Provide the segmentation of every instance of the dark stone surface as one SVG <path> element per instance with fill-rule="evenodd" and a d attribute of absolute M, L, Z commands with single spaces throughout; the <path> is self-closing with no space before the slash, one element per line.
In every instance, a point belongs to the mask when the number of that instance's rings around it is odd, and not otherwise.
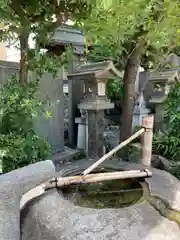
<path fill-rule="evenodd" d="M 75 118 L 78 117 L 80 117 L 80 112 L 78 108 L 77 107 L 80 102 L 81 98 L 82 100 L 84 96 L 83 83 L 82 81 L 70 80 L 68 82 L 68 134 L 69 142 L 70 146 L 76 146 L 77 144 L 77 136 L 78 126 L 75 122 Z M 76 64 L 80 64 L 80 58 L 76 56 L 76 61 L 69 63 L 69 67 L 68 72 L 69 73 L 73 72 L 75 67 L 78 65 Z"/>
<path fill-rule="evenodd" d="M 103 153 L 103 141 L 104 123 L 104 110 L 97 111 L 95 110 L 88 110 L 88 157 L 93 158 L 102 157 Z"/>
<path fill-rule="evenodd" d="M 53 78 L 52 76 L 53 75 L 48 73 L 44 74 L 40 83 L 41 95 L 40 94 L 41 99 L 48 99 L 50 103 L 47 107 L 47 109 L 51 114 L 53 116 L 48 119 L 43 116 L 39 119 L 36 120 L 36 128 L 39 134 L 41 134 L 45 136 L 48 140 L 51 145 L 52 149 L 52 153 L 60 152 L 64 150 L 64 109 L 63 82 L 63 69 L 61 69 L 59 73 L 57 78 Z"/>

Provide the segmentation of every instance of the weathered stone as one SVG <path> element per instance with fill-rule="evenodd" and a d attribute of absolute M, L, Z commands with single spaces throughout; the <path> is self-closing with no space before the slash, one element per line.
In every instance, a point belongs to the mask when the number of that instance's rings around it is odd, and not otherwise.
<path fill-rule="evenodd" d="M 104 116 L 104 110 L 113 108 L 114 106 L 107 97 L 107 92 L 106 85 L 109 77 L 116 77 L 120 76 L 120 72 L 116 69 L 112 61 L 104 61 L 102 62 L 93 63 L 89 64 L 86 64 L 76 67 L 73 72 L 68 75 L 69 81 L 73 83 L 75 81 L 79 83 L 82 82 L 85 93 L 78 106 L 79 110 L 86 110 L 87 112 L 88 133 L 87 156 L 91 158 L 92 157 L 97 158 L 102 156 L 104 151 L 103 142 L 103 138 L 104 124 L 103 120 Z M 78 96 L 81 94 L 75 94 Z"/>
<path fill-rule="evenodd" d="M 29 191 L 29 190 L 46 181 L 53 177 L 55 173 L 54 164 L 50 161 L 44 161 L 16 170 L 0 176 L 0 213 L 1 211 L 0 219 L 0 238 L 4 240 L 20 240 L 20 202 L 22 195 Z"/>
<path fill-rule="evenodd" d="M 159 155 L 152 155 L 152 166 L 159 169 L 164 170 L 169 170 L 171 167 L 171 162 L 165 158 Z"/>
<path fill-rule="evenodd" d="M 55 164 L 56 168 L 58 168 L 58 165 L 62 163 L 66 163 L 70 161 L 73 161 L 71 160 L 75 158 L 77 159 L 80 153 L 81 152 L 77 149 L 70 149 L 72 148 L 65 147 L 63 152 L 59 153 L 53 155 L 52 159 L 54 164 Z"/>
<path fill-rule="evenodd" d="M 103 140 L 104 122 L 103 123 L 104 115 L 104 111 L 89 110 L 88 113 L 88 156 L 93 158 L 94 157 L 102 157 L 103 155 Z"/>
<path fill-rule="evenodd" d="M 80 81 L 71 80 L 73 81 L 69 81 L 69 96 L 68 94 L 69 99 L 68 106 L 68 129 L 69 141 L 70 145 L 75 146 L 76 146 L 77 142 L 77 132 L 78 130 L 76 122 L 75 124 L 75 119 L 76 117 L 80 117 L 80 112 L 77 106 L 80 102 L 81 99 L 83 99 L 84 92 L 83 91 L 83 83 Z"/>
<path fill-rule="evenodd" d="M 147 101 L 155 110 L 155 115 L 154 113 L 155 119 L 155 128 L 158 129 L 162 129 L 162 121 L 164 118 L 164 105 L 168 95 L 171 87 L 175 82 L 180 81 L 180 77 L 178 67 L 174 68 L 172 66 L 172 68 L 168 70 L 162 69 L 162 71 L 151 71 L 143 73 L 140 73 L 140 80 L 139 85 L 140 83 L 140 89 L 143 93 L 145 101 Z"/>
<path fill-rule="evenodd" d="M 88 209 L 78 207 L 74 207 L 68 202 L 59 198 L 58 193 L 54 191 L 50 191 L 50 193 L 34 203 L 28 213 L 29 218 L 33 218 L 34 221 L 26 219 L 23 226 L 22 239 L 34 240 L 39 239 L 46 240 L 53 239 L 51 240 L 60 239 L 105 239 L 122 240 L 126 239 L 129 240 L 157 240 L 178 240 L 180 232 L 178 225 L 159 215 L 159 213 L 146 201 L 135 206 L 117 211 L 117 209 L 106 209 L 102 210 Z"/>
<path fill-rule="evenodd" d="M 29 202 L 22 212 L 21 216 L 22 222 L 21 228 L 23 240 L 36 240 L 77 239 L 89 239 L 138 240 L 178 240 L 180 235 L 180 230 L 178 224 L 178 219 L 179 215 L 175 216 L 175 211 L 171 210 L 174 209 L 180 210 L 180 185 L 178 180 L 167 172 L 154 169 L 151 169 L 154 177 L 146 179 L 148 194 L 144 189 L 144 197 L 141 202 L 130 207 L 117 209 L 92 209 L 75 206 L 69 201 L 64 199 L 62 195 L 55 190 L 51 190 L 42 196 Z M 144 165 L 122 163 L 109 161 L 107 164 L 102 166 L 126 169 L 143 169 Z M 84 168 L 91 164 L 91 162 L 82 162 L 82 161 L 71 166 L 68 166 L 66 170 L 62 171 L 61 174 L 66 174 L 77 166 Z"/>
<path fill-rule="evenodd" d="M 120 131 L 119 126 L 110 126 L 109 129 L 104 131 L 104 144 L 107 149 L 110 150 L 115 147 L 119 144 L 120 135 Z"/>
<path fill-rule="evenodd" d="M 53 116 L 48 119 L 44 118 L 44 116 L 41 117 L 39 121 L 37 119 L 36 122 L 37 127 L 36 128 L 38 133 L 46 136 L 50 144 L 51 144 L 52 152 L 54 154 L 58 152 L 63 152 L 64 150 L 64 112 L 63 105 L 64 107 L 63 85 L 63 70 L 62 68 L 59 72 L 58 77 L 54 78 L 53 79 L 52 74 L 47 73 L 43 75 L 42 79 L 40 83 L 41 95 L 41 99 L 46 100 L 47 98 L 50 102 L 49 106 L 47 108 L 51 114 Z"/>
<path fill-rule="evenodd" d="M 78 30 L 73 28 L 72 26 L 66 25 L 65 24 L 59 27 L 54 30 L 53 35 L 51 33 L 50 38 L 50 42 L 52 47 L 52 44 L 57 46 L 60 45 L 67 45 L 72 44 L 76 46 L 80 46 L 83 47 L 83 53 L 84 55 L 85 38 L 83 34 L 83 33 Z"/>

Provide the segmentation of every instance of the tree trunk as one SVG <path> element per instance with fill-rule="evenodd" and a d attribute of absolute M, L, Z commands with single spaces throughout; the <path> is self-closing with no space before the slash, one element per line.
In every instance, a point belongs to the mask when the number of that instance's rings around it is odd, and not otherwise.
<path fill-rule="evenodd" d="M 125 69 L 124 78 L 123 77 L 124 88 L 123 103 L 121 119 L 120 142 L 124 141 L 125 140 L 131 136 L 133 111 L 134 104 L 135 90 L 135 82 L 140 64 L 143 51 L 144 45 L 141 40 L 134 45 L 133 47 L 134 49 L 131 54 L 127 61 Z"/>
<path fill-rule="evenodd" d="M 28 51 L 29 47 L 28 42 L 29 34 L 22 32 L 19 37 L 20 37 L 20 53 L 21 51 L 20 57 L 21 55 L 20 60 L 20 83 L 25 84 L 27 83 L 28 79 Z"/>

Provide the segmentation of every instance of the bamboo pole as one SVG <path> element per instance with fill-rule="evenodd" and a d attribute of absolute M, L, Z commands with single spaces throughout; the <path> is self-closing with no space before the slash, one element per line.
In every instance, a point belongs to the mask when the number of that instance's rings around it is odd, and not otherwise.
<path fill-rule="evenodd" d="M 67 186 L 73 184 L 84 184 L 93 183 L 111 180 L 129 179 L 132 178 L 140 178 L 151 177 L 152 175 L 152 173 L 147 169 L 143 170 L 137 170 L 123 171 L 119 171 L 107 173 L 90 174 L 85 176 L 76 176 L 60 177 L 56 179 L 52 180 L 45 184 L 45 188 L 43 189 L 47 190 L 52 188 L 59 187 Z"/>
<path fill-rule="evenodd" d="M 141 129 L 135 133 L 130 137 L 124 141 L 114 148 L 109 152 L 99 159 L 99 160 L 89 167 L 84 171 L 83 170 L 82 175 L 84 175 L 84 176 L 88 174 L 94 170 L 96 168 L 102 163 L 109 158 L 118 151 L 125 146 L 141 135 L 143 132 L 144 134 L 145 129 L 143 128 Z"/>
<path fill-rule="evenodd" d="M 140 162 L 145 165 L 147 166 L 151 166 L 152 150 L 153 131 L 154 116 L 146 116 L 145 118 L 144 116 L 142 123 L 142 127 L 144 127 L 145 131 L 143 135 L 142 133 L 141 140 L 141 151 Z"/>

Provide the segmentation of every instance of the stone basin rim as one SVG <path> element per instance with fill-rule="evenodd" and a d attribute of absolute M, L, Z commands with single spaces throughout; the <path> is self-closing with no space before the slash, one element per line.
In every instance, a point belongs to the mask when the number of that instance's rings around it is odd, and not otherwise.
<path fill-rule="evenodd" d="M 157 177 L 159 181 L 163 176 L 165 178 L 161 182 L 167 181 L 168 176 L 172 178 L 173 182 L 171 182 L 172 187 L 173 186 L 178 184 L 179 186 L 180 181 L 173 176 L 169 173 L 165 171 L 156 169 L 151 167 L 147 168 L 152 172 L 153 176 L 150 178 L 145 179 L 145 183 L 147 183 L 148 188 L 149 194 L 158 196 L 167 201 L 171 207 L 172 208 L 178 211 L 180 210 L 180 203 L 176 201 L 172 201 L 172 199 L 169 199 L 169 193 L 168 196 L 166 195 L 167 191 L 164 191 L 164 189 L 159 188 L 159 184 L 157 184 Z M 80 169 L 83 170 L 89 166 L 93 163 L 91 160 L 86 160 L 86 162 L 83 158 L 82 160 L 78 160 L 74 161 L 71 165 L 63 165 L 61 169 L 58 170 L 60 171 L 55 173 L 55 177 L 59 177 L 66 176 L 71 173 L 76 172 Z M 104 163 L 101 166 L 101 168 L 108 168 L 116 170 L 142 170 L 146 167 L 145 166 L 141 164 L 127 162 L 115 160 L 111 160 Z M 44 184 L 43 184 L 31 190 L 31 196 L 27 193 L 23 196 L 24 198 L 21 204 L 20 208 L 22 209 L 27 203 L 35 198 L 47 193 L 43 191 Z M 180 193 L 180 186 L 179 187 L 179 195 Z M 144 192 L 147 196 L 147 191 L 146 194 L 143 190 L 143 194 Z M 160 189 L 160 192 L 156 191 Z"/>
<path fill-rule="evenodd" d="M 146 167 L 142 164 L 126 162 L 122 161 L 116 161 L 118 160 L 112 161 L 110 160 L 109 162 L 103 163 L 99 169 L 103 168 L 107 168 L 112 169 L 117 171 L 123 170 L 121 171 L 128 170 L 142 170 L 145 168 L 149 169 L 153 173 L 152 177 L 148 178 L 144 178 L 144 181 L 138 181 L 141 183 L 143 190 L 143 194 L 140 200 L 131 206 L 138 205 L 145 201 L 152 205 L 161 215 L 176 222 L 176 223 L 180 224 L 180 204 L 177 204 L 177 197 L 180 198 L 180 181 L 175 177 L 166 171 L 157 169 L 152 167 Z M 68 167 L 58 174 L 57 176 L 65 176 L 73 172 L 82 171 L 90 165 L 87 161 L 83 166 L 73 167 L 72 165 Z M 166 188 L 166 182 L 168 183 L 169 180 L 170 186 L 174 186 L 174 189 L 176 189 L 177 193 L 172 191 L 172 198 L 169 197 L 169 194 L 165 194 L 168 192 Z M 178 217 L 168 217 L 173 213 L 178 214 Z M 161 202 L 161 207 L 157 201 L 158 198 Z M 149 200 L 153 198 L 153 201 Z M 167 213 L 169 210 L 170 214 Z M 176 195 L 178 192 L 178 197 Z M 161 185 L 163 185 L 162 187 L 161 189 Z"/>
<path fill-rule="evenodd" d="M 52 233 L 53 239 L 58 239 L 61 237 L 68 239 L 86 239 L 81 236 L 87 236 L 87 239 L 92 239 L 93 236 L 98 238 L 105 236 L 103 239 L 106 239 L 106 230 L 106 228 L 109 234 L 109 226 L 113 231 L 113 235 L 115 232 L 115 239 L 125 240 L 123 239 L 126 238 L 132 240 L 144 240 L 157 239 L 157 235 L 162 239 L 171 239 L 178 240 L 179 238 L 180 231 L 175 221 L 169 216 L 169 211 L 163 215 L 158 211 L 147 201 L 132 206 L 127 208 L 117 210 L 113 209 L 93 210 L 86 209 L 79 207 L 75 207 L 68 202 L 70 201 L 64 201 L 59 195 L 55 189 L 51 189 L 51 190 L 30 204 L 30 208 L 24 209 L 27 214 L 23 220 L 22 231 L 24 239 L 29 240 L 29 236 L 26 232 L 30 232 L 32 239 L 51 239 L 48 234 Z M 177 195 L 179 191 L 178 187 L 179 183 L 174 177 L 163 171 L 151 168 L 154 177 L 145 179 L 148 184 L 151 194 L 152 195 L 157 195 L 172 202 L 172 200 L 180 199 Z M 123 165 L 123 169 L 127 170 L 132 169 L 140 169 L 145 167 L 143 166 L 126 163 L 115 163 L 118 167 Z M 78 162 L 72 164 L 73 166 L 68 165 L 65 169 L 61 168 L 62 172 L 56 174 L 61 177 L 63 173 L 68 172 L 78 164 Z M 38 238 L 39 228 L 41 228 L 41 238 Z M 103 227 L 101 232 L 98 227 Z M 86 163 L 86 167 L 92 163 Z M 179 201 L 177 201 L 177 208 L 179 205 Z M 84 231 L 84 229 L 89 229 L 89 231 Z M 59 205 L 59 210 L 58 212 L 57 205 Z"/>
<path fill-rule="evenodd" d="M 34 199 L 39 197 L 43 195 L 48 193 L 51 190 L 48 190 L 44 191 L 44 189 L 45 183 L 44 183 L 31 190 L 25 194 L 24 193 L 24 198 L 20 205 L 20 210 L 21 210 Z M 71 165 L 65 166 L 65 168 L 59 172 L 57 172 L 55 173 L 55 177 L 64 177 L 69 175 L 78 174 L 79 174 L 86 169 L 85 168 L 90 164 L 87 161 L 85 165 L 86 166 L 74 166 L 73 164 Z M 106 169 L 110 169 L 116 171 L 122 171 L 126 170 L 125 168 L 113 165 L 114 164 L 109 164 L 111 165 L 104 163 L 100 168 L 99 166 L 96 170 Z M 141 198 L 134 204 L 137 204 L 141 202 L 145 199 L 147 191 L 144 191 L 144 186 L 141 181 L 138 182 L 141 184 L 142 188 L 143 189 Z M 60 194 L 61 189 L 57 190 L 59 192 L 59 196 L 64 199 L 65 199 L 62 193 L 61 197 Z"/>

